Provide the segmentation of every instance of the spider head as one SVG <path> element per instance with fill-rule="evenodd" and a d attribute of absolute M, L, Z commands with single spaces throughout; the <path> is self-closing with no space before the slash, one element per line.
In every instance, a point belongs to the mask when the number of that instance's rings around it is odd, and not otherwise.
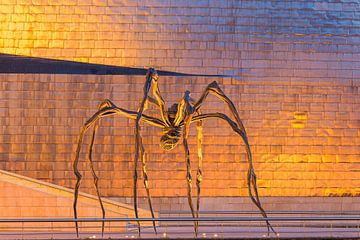
<path fill-rule="evenodd" d="M 164 135 L 160 138 L 160 146 L 165 150 L 172 150 L 177 145 L 179 140 L 181 136 L 180 130 L 182 128 L 173 126 L 168 128 L 166 126 L 163 131 Z"/>

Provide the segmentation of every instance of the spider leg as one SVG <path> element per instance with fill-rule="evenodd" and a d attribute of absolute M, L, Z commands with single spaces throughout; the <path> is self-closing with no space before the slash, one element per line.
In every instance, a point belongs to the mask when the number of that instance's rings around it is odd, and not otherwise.
<path fill-rule="evenodd" d="M 196 210 L 196 214 L 194 214 L 194 209 L 192 201 L 192 188 L 191 184 L 192 182 L 190 160 L 190 156 L 187 141 L 188 133 L 188 129 L 191 122 L 192 115 L 194 114 L 195 110 L 193 106 L 195 102 L 190 96 L 190 92 L 186 90 L 184 98 L 179 102 L 177 112 L 173 122 L 175 126 L 182 124 L 185 126 L 183 136 L 184 140 L 185 154 L 185 158 L 187 161 L 187 172 L 188 194 L 188 200 L 191 211 L 194 218 L 199 218 L 200 196 L 200 186 L 202 179 L 202 173 L 201 169 L 202 165 L 202 121 L 198 121 L 196 129 L 197 131 L 197 137 L 198 159 L 198 167 L 196 179 L 197 191 Z M 198 221 L 194 221 L 194 225 L 196 236 L 198 231 Z M 196 112 L 198 115 L 201 113 L 199 108 Z"/>
<path fill-rule="evenodd" d="M 187 189 L 188 201 L 189 205 L 192 215 L 193 218 L 196 219 L 196 215 L 194 209 L 192 198 L 192 183 L 191 168 L 190 153 L 188 145 L 188 139 L 189 129 L 192 117 L 195 112 L 194 108 L 191 106 L 190 101 L 190 92 L 186 91 L 183 99 L 179 105 L 180 106 L 181 105 L 184 110 L 178 109 L 182 112 L 181 113 L 177 112 L 182 116 L 184 112 L 184 117 L 183 124 L 184 122 L 183 133 L 183 143 L 185 152 L 185 156 L 187 172 L 186 178 L 187 180 Z M 195 234 L 197 237 L 198 231 L 198 223 L 195 219 L 194 224 L 194 228 Z"/>
<path fill-rule="evenodd" d="M 146 80 L 143 91 L 144 93 L 143 98 L 140 104 L 137 114 L 135 122 L 135 146 L 134 169 L 134 186 L 133 190 L 134 204 L 135 217 L 138 218 L 137 199 L 137 182 L 138 176 L 137 169 L 140 150 L 142 143 L 141 132 L 140 121 L 142 117 L 149 95 L 149 92 L 151 88 L 152 83 L 157 83 L 158 76 L 155 69 L 149 68 L 146 76 Z M 138 225 L 138 233 L 140 237 L 141 232 L 141 228 L 140 223 L 141 222 L 137 221 Z M 157 100 L 161 107 L 161 103 L 157 97 Z M 162 107 L 159 108 L 162 109 Z"/>
<path fill-rule="evenodd" d="M 167 110 L 165 102 L 162 97 L 158 86 L 158 75 L 155 69 L 148 69 L 153 72 L 151 72 L 152 82 L 153 86 L 152 87 L 152 92 L 155 97 L 155 99 L 154 99 L 150 97 L 148 99 L 149 101 L 158 105 L 160 110 L 160 114 L 162 119 L 166 126 L 171 126 L 170 121 L 167 114 Z M 153 101 L 156 100 L 156 103 Z"/>
<path fill-rule="evenodd" d="M 200 200 L 200 194 L 201 190 L 200 186 L 202 181 L 202 166 L 203 156 L 202 151 L 203 131 L 203 122 L 204 121 L 200 120 L 198 121 L 197 122 L 196 128 L 197 142 L 197 148 L 198 162 L 198 166 L 196 178 L 197 191 L 196 208 L 196 217 L 199 218 Z M 192 105 L 196 104 L 195 103 L 195 100 L 191 98 L 190 99 Z M 199 108 L 196 112 L 197 116 L 201 114 L 201 112 Z"/>
<path fill-rule="evenodd" d="M 203 125 L 203 121 L 201 120 L 199 121 L 198 121 L 196 126 L 197 134 L 197 147 L 198 153 L 197 151 L 198 157 L 198 166 L 196 182 L 197 188 L 197 198 L 196 211 L 196 215 L 197 219 L 199 217 L 200 199 L 200 186 L 202 179 L 202 159 L 203 161 L 202 147 L 203 133 L 202 135 L 203 128 L 202 123 Z"/>
<path fill-rule="evenodd" d="M 252 156 L 245 129 L 233 102 L 229 99 L 221 89 L 216 81 L 214 81 L 208 85 L 206 89 L 200 98 L 194 106 L 195 110 L 200 109 L 201 105 L 205 100 L 209 93 L 211 93 L 220 99 L 225 103 L 226 103 L 230 110 L 234 118 L 238 128 L 241 132 L 241 135 L 246 145 L 246 149 L 248 157 L 249 164 L 248 179 L 248 186 L 249 194 L 253 202 L 259 209 L 264 217 L 266 217 L 266 214 L 260 203 L 256 182 L 256 177 L 252 161 Z M 272 229 L 271 225 L 268 224 L 268 235 L 270 228 Z M 255 194 L 254 198 L 252 190 Z"/>
<path fill-rule="evenodd" d="M 214 81 L 208 85 L 204 92 L 200 98 L 194 105 L 195 110 L 198 110 L 201 106 L 205 100 L 209 93 L 211 93 L 227 104 L 227 105 L 231 111 L 233 116 L 235 119 L 238 126 L 242 132 L 246 135 L 246 132 L 238 113 L 233 103 L 225 94 L 221 89 L 216 81 Z"/>
<path fill-rule="evenodd" d="M 150 96 L 148 96 L 148 102 L 149 102 L 159 107 L 160 107 L 160 105 L 157 101 L 157 100 Z"/>
<path fill-rule="evenodd" d="M 246 147 L 247 156 L 248 156 L 249 167 L 247 176 L 248 184 L 248 189 L 250 197 L 253 203 L 257 206 L 261 213 L 264 218 L 267 218 L 267 215 L 261 204 L 258 193 L 256 179 L 256 175 L 253 166 L 252 161 L 252 157 L 249 143 L 245 132 L 240 128 L 239 128 L 238 124 L 230 119 L 227 115 L 220 113 L 210 113 L 208 114 L 204 114 L 196 116 L 192 118 L 192 122 L 196 122 L 201 121 L 205 119 L 212 118 L 219 118 L 225 120 L 238 135 L 240 135 L 244 142 Z M 275 234 L 277 235 L 277 233 L 271 225 L 267 219 L 266 222 L 268 230 L 268 236 L 270 232 L 270 230 Z M 255 197 L 253 193 L 253 191 L 255 193 Z"/>
<path fill-rule="evenodd" d="M 153 210 L 152 203 L 149 186 L 148 177 L 146 167 L 145 150 L 144 146 L 142 142 L 142 138 L 140 138 L 140 142 L 141 146 L 140 148 L 141 156 L 142 168 L 144 180 L 143 182 L 147 193 L 149 207 L 151 212 L 152 218 L 155 218 Z M 155 221 L 153 221 L 153 227 L 156 234 L 157 234 L 157 231 Z"/>
<path fill-rule="evenodd" d="M 82 176 L 78 169 L 79 155 L 80 155 L 81 147 L 85 133 L 87 130 L 101 118 L 115 114 L 124 116 L 135 120 L 137 116 L 137 112 L 127 110 L 117 107 L 109 101 L 107 101 L 113 105 L 109 106 L 103 106 L 103 108 L 99 110 L 90 118 L 86 122 L 81 129 L 78 140 L 77 147 L 73 164 L 73 169 L 76 176 L 76 182 L 74 192 L 74 200 L 73 204 L 74 218 L 77 219 L 77 202 L 79 189 Z M 159 119 L 143 115 L 141 120 L 151 125 L 156 126 L 161 128 L 164 127 L 164 123 Z M 78 225 L 77 221 L 75 223 L 77 236 L 79 236 Z M 92 141 L 93 143 L 93 138 Z"/>
<path fill-rule="evenodd" d="M 92 156 L 92 152 L 95 139 L 96 131 L 98 128 L 100 123 L 100 119 L 99 119 L 95 121 L 93 128 L 93 130 L 90 144 L 89 145 L 88 154 L 88 158 L 90 165 L 90 166 L 94 181 L 93 181 L 97 195 L 101 207 L 102 213 L 102 217 L 105 218 L 105 211 L 102 200 L 100 194 L 98 186 L 98 182 L 99 178 L 97 176 L 93 166 Z M 106 99 L 99 105 L 99 110 L 101 110 L 107 107 L 115 107 L 115 106 L 110 100 Z M 102 225 L 102 237 L 104 234 L 105 222 L 103 220 Z"/>
<path fill-rule="evenodd" d="M 115 108 L 111 107 L 97 111 L 85 124 L 84 124 L 81 130 L 78 140 L 75 159 L 73 163 L 73 169 L 76 176 L 76 181 L 74 193 L 74 201 L 73 205 L 74 215 L 75 219 L 77 219 L 77 202 L 79 189 L 82 176 L 78 169 L 78 164 L 81 147 L 83 139 L 85 133 L 89 128 L 92 125 L 100 118 L 106 115 L 112 115 L 116 113 Z M 78 224 L 78 222 L 75 222 L 77 237 L 79 237 Z"/>

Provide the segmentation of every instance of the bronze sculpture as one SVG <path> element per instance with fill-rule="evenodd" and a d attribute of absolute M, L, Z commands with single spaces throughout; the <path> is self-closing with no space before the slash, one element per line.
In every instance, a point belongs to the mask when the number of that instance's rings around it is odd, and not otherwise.
<path fill-rule="evenodd" d="M 252 162 L 252 156 L 245 129 L 237 111 L 233 103 L 222 91 L 216 81 L 209 84 L 197 102 L 190 97 L 190 92 L 186 91 L 179 104 L 173 104 L 167 111 L 165 102 L 161 96 L 158 84 L 158 75 L 155 69 L 150 68 L 147 73 L 144 88 L 144 96 L 140 104 L 138 111 L 130 111 L 116 106 L 110 100 L 106 100 L 101 103 L 98 110 L 91 118 L 87 120 L 81 130 L 78 142 L 73 168 L 77 179 L 74 194 L 74 202 L 73 206 L 75 219 L 77 216 L 77 202 L 80 183 L 82 177 L 78 169 L 78 161 L 82 143 L 85 132 L 93 125 L 93 131 L 91 141 L 89 145 L 88 156 L 92 173 L 94 178 L 94 184 L 102 211 L 103 218 L 105 218 L 105 211 L 98 188 L 98 178 L 94 170 L 92 162 L 92 152 L 96 131 L 99 125 L 100 119 L 104 117 L 118 114 L 135 120 L 135 139 L 134 180 L 134 205 L 135 217 L 138 218 L 137 201 L 137 166 L 139 158 L 141 159 L 144 182 L 147 194 L 149 207 L 153 218 L 154 214 L 152 206 L 145 160 L 145 150 L 142 141 L 140 121 L 162 128 L 164 134 L 160 140 L 160 146 L 166 150 L 171 150 L 177 145 L 182 135 L 186 162 L 187 173 L 186 177 L 187 181 L 187 189 L 188 201 L 194 221 L 194 229 L 196 236 L 198 231 L 198 223 L 195 219 L 199 217 L 200 197 L 200 186 L 202 179 L 202 126 L 203 120 L 211 118 L 216 118 L 225 120 L 235 132 L 241 137 L 245 144 L 249 165 L 247 177 L 249 194 L 252 201 L 260 211 L 263 217 L 267 218 L 266 213 L 262 207 L 259 199 L 256 181 L 256 177 Z M 188 136 L 190 124 L 196 122 L 198 157 L 199 159 L 196 180 L 197 191 L 196 208 L 195 212 L 192 200 L 192 183 L 190 154 L 188 144 Z M 212 113 L 202 114 L 200 110 L 202 105 L 209 93 L 213 94 L 227 104 L 233 115 L 234 121 L 229 117 L 222 113 Z M 161 118 L 156 118 L 142 114 L 148 102 L 154 104 L 159 107 Z M 266 220 L 268 230 L 276 233 L 268 221 Z M 151 88 L 155 98 L 149 96 Z M 155 220 L 153 222 L 154 231 L 156 232 Z M 78 236 L 78 225 L 76 221 L 76 231 Z M 102 224 L 102 234 L 104 231 L 104 221 Z M 140 235 L 140 224 L 138 221 L 138 230 Z"/>

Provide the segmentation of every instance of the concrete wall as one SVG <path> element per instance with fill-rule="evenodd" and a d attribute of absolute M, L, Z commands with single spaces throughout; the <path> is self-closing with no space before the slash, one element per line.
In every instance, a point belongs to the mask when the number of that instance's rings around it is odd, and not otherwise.
<path fill-rule="evenodd" d="M 217 79 L 226 93 L 235 103 L 247 129 L 252 147 L 261 196 L 354 196 L 359 194 L 360 147 L 360 99 L 359 95 L 360 59 L 360 5 L 358 1 L 152 1 L 118 1 L 112 0 L 56 1 L 44 0 L 28 1 L 2 0 L 0 8 L 1 29 L 0 52 L 23 55 L 137 67 L 152 66 L 159 69 L 196 73 L 237 75 L 239 79 Z M 0 143 L 1 168 L 69 187 L 75 183 L 71 165 L 80 127 L 96 110 L 98 103 L 108 97 L 121 107 L 135 110 L 141 98 L 143 77 L 58 75 L 0 75 Z M 203 196 L 246 196 L 246 160 L 242 143 L 230 129 L 219 121 L 212 120 L 205 124 Z M 101 193 L 106 196 L 132 196 L 133 122 L 122 118 L 112 118 L 104 121 L 99 133 L 94 160 L 101 179 Z M 157 145 L 162 132 L 152 127 L 143 127 L 145 144 L 148 151 L 148 169 L 153 196 L 186 196 L 185 163 L 181 146 L 166 155 Z M 188 88 L 196 99 L 213 79 L 188 77 L 160 77 L 160 88 L 169 103 L 177 102 Z M 209 112 L 218 111 L 229 113 L 221 102 L 211 97 L 203 110 Z M 82 170 L 88 170 L 81 189 L 92 192 L 91 178 L 84 152 Z M 195 141 L 192 137 L 191 144 L 193 166 L 196 166 Z M 154 109 L 150 114 L 158 114 Z"/>
<path fill-rule="evenodd" d="M 0 185 L 2 190 L 0 193 L 0 200 L 1 204 L 0 211 L 2 218 L 10 219 L 19 218 L 74 218 L 73 207 L 73 191 L 69 189 L 52 184 L 0 170 Z M 13 239 L 18 239 L 22 237 L 15 235 L 27 234 L 32 231 L 45 232 L 41 234 L 51 234 L 51 232 L 67 232 L 68 237 L 74 237 L 75 233 L 75 227 L 73 222 L 14 222 L 1 222 L 1 232 L 2 238 Z M 77 205 L 78 218 L 90 218 L 102 216 L 97 196 L 86 194 L 80 192 Z M 134 213 L 132 206 L 109 200 L 103 199 L 104 207 L 107 217 L 112 218 L 134 217 Z M 79 224 L 80 230 L 79 232 L 87 235 L 91 232 L 101 232 L 101 223 L 85 223 L 83 222 Z M 125 222 L 119 223 L 106 223 L 106 228 L 109 232 L 111 227 L 112 232 L 124 232 L 127 227 Z M 143 217 L 151 217 L 150 212 L 139 208 L 139 215 Z M 143 225 L 147 226 L 150 224 L 144 223 Z"/>

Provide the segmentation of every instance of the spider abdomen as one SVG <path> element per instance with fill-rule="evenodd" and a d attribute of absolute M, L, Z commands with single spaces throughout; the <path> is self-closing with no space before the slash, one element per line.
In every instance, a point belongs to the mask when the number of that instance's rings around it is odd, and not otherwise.
<path fill-rule="evenodd" d="M 177 144 L 181 136 L 181 128 L 179 127 L 173 126 L 171 127 L 167 127 L 163 129 L 163 131 L 164 135 L 160 138 L 160 146 L 165 150 L 172 150 Z"/>

